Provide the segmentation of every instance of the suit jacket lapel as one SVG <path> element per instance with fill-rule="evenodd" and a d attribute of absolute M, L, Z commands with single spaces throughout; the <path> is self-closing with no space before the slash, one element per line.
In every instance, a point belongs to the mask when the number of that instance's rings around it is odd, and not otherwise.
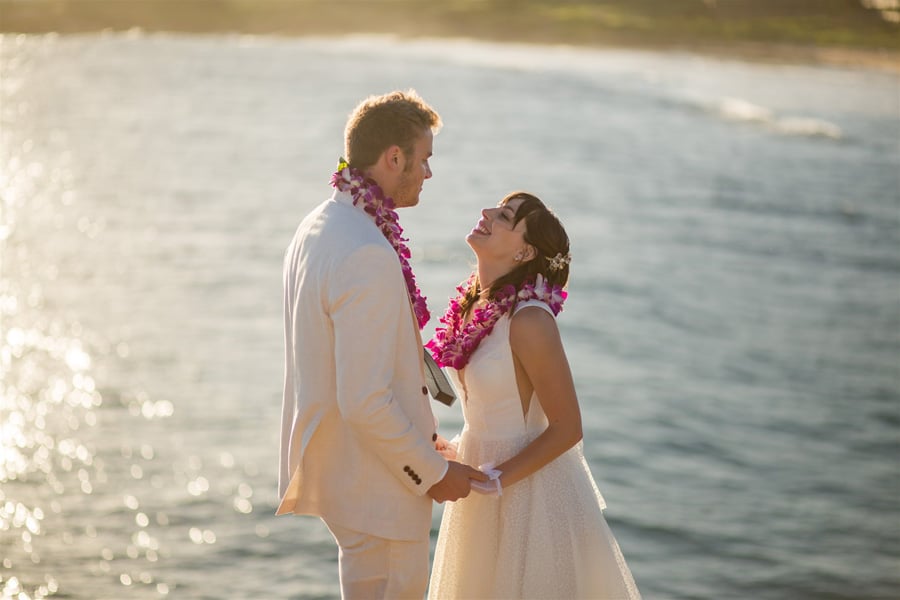
<path fill-rule="evenodd" d="M 357 209 L 370 220 L 373 227 L 377 227 L 370 217 L 361 207 L 354 205 L 352 195 L 348 192 L 342 192 L 335 189 L 332 198 L 337 201 L 346 204 Z M 412 302 L 409 297 L 407 290 L 407 304 L 413 329 L 420 347 L 424 347 L 420 330 L 418 324 L 418 320 Z M 420 361 L 419 369 L 424 380 L 425 376 L 424 367 L 424 360 L 420 357 Z M 400 266 L 398 256 L 398 267 Z"/>

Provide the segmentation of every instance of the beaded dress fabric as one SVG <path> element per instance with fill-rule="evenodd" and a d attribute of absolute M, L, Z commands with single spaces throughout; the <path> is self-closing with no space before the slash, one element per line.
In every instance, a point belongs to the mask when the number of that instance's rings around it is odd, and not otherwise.
<path fill-rule="evenodd" d="M 501 497 L 471 493 L 467 498 L 446 504 L 436 547 L 429 600 L 523 598 L 546 599 L 638 599 L 640 595 L 618 545 L 603 516 L 604 501 L 592 477 L 579 444 L 527 478 L 503 490 Z M 459 443 L 457 460 L 476 467 L 489 462 L 498 465 L 519 452 L 547 427 L 548 422 L 536 397 L 532 395 L 526 416 L 519 396 L 509 340 L 510 317 L 502 317 L 461 372 L 447 369 L 461 398 L 465 424 Z M 516 310 L 536 305 L 550 312 L 548 305 L 535 300 L 521 303 Z"/>

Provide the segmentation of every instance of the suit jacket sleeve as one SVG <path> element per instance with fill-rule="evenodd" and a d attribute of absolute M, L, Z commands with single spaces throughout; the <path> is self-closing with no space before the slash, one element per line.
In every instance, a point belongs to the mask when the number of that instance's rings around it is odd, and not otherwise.
<path fill-rule="evenodd" d="M 422 495 L 443 477 L 447 466 L 446 460 L 435 451 L 432 443 L 413 423 L 394 398 L 394 365 L 397 359 L 396 349 L 399 332 L 412 325 L 407 290 L 393 250 L 384 246 L 366 245 L 349 255 L 334 274 L 330 304 L 334 331 L 338 406 L 344 419 L 356 432 L 364 446 L 379 457 L 405 486 L 417 495 Z M 417 473 L 422 482 L 417 485 L 404 471 L 405 467 Z"/>

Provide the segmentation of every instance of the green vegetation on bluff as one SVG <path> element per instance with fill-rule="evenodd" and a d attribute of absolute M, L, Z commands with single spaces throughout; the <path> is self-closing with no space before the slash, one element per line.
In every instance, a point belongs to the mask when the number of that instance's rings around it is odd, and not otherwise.
<path fill-rule="evenodd" d="M 286 35 L 327 35 L 341 33 L 388 33 L 404 36 L 451 36 L 507 41 L 688 49 L 727 52 L 729 48 L 745 53 L 776 51 L 803 55 L 803 48 L 834 49 L 882 53 L 894 61 L 900 51 L 900 24 L 884 19 L 878 10 L 870 9 L 857 0 L 373 0 L 330 1 L 326 0 L 0 0 L 0 30 L 7 32 L 78 32 L 140 28 L 149 31 L 272 33 Z"/>

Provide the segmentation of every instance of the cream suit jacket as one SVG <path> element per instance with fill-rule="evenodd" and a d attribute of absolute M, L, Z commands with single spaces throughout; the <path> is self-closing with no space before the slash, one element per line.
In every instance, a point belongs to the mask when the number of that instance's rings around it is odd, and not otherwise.
<path fill-rule="evenodd" d="M 286 253 L 284 267 L 285 367 L 279 487 L 281 501 L 277 512 L 314 515 L 351 529 L 390 539 L 419 540 L 430 534 L 432 502 L 426 491 L 446 474 L 447 461 L 433 449 L 432 436 L 436 429 L 425 385 L 421 339 L 397 255 L 384 236 L 348 193 L 338 193 L 312 211 L 301 223 Z"/>

